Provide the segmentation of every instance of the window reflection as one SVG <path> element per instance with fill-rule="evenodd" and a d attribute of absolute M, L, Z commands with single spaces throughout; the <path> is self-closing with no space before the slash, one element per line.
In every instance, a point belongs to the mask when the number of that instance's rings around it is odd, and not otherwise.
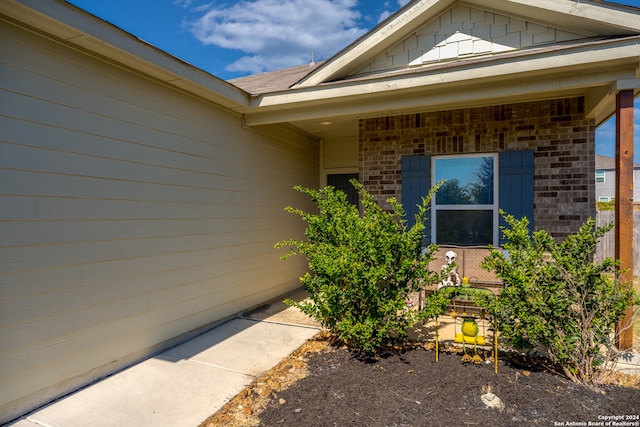
<path fill-rule="evenodd" d="M 436 194 L 436 204 L 441 205 L 489 205 L 494 203 L 493 185 L 494 173 L 494 157 L 463 157 L 461 158 L 448 158 L 435 160 L 436 182 L 447 180 Z"/>

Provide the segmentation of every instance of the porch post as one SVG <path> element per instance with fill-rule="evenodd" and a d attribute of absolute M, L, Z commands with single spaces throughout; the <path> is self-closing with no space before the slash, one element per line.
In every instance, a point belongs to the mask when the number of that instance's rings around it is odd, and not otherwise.
<path fill-rule="evenodd" d="M 633 118 L 634 90 L 621 90 L 616 97 L 616 153 L 615 157 L 616 173 L 615 206 L 615 258 L 620 260 L 620 268 L 628 270 L 621 276 L 621 283 L 625 286 L 632 286 L 633 276 L 633 167 L 634 159 Z M 619 350 L 627 350 L 633 348 L 633 336 L 632 321 L 633 307 L 630 307 L 617 325 L 616 333 Z"/>

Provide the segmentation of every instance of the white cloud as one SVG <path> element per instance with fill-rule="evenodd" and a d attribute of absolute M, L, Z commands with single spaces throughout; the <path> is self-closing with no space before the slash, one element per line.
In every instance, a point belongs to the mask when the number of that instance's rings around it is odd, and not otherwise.
<path fill-rule="evenodd" d="M 184 8 L 188 8 L 191 7 L 193 0 L 174 0 L 173 3 L 179 6 Z"/>
<path fill-rule="evenodd" d="M 385 9 L 380 15 L 378 19 L 377 23 L 380 23 L 386 19 L 393 13 L 394 13 L 400 8 L 404 6 L 412 0 L 397 0 L 397 7 L 392 7 L 390 3 L 391 2 L 386 1 L 383 5 Z"/>
<path fill-rule="evenodd" d="M 311 62 L 311 56 L 310 54 L 301 59 L 301 56 L 282 56 L 272 57 L 260 55 L 244 56 L 225 67 L 226 70 L 232 72 L 240 72 L 244 73 L 255 74 L 270 70 L 280 69 L 292 65 L 299 65 L 303 62 Z"/>
<path fill-rule="evenodd" d="M 239 50 L 247 54 L 226 67 L 228 71 L 245 71 L 253 73 L 277 69 L 309 62 L 314 50 L 318 60 L 328 58 L 366 32 L 366 28 L 359 26 L 360 15 L 356 0 L 243 0 L 234 4 L 219 6 L 212 4 L 196 19 L 188 23 L 193 35 L 204 44 L 217 46 L 222 48 Z"/>
<path fill-rule="evenodd" d="M 387 10 L 383 11 L 385 12 L 382 12 L 378 20 L 378 24 L 379 23 L 383 21 L 391 15 L 391 12 Z"/>

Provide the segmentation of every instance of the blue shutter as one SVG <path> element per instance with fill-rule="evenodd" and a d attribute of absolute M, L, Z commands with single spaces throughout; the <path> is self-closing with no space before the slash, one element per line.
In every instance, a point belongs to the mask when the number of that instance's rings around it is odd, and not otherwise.
<path fill-rule="evenodd" d="M 523 217 L 527 217 L 529 221 L 529 230 L 533 231 L 534 191 L 534 154 L 533 150 L 521 150 L 517 151 L 507 151 L 499 153 L 499 208 L 519 219 Z M 507 225 L 500 217 L 500 226 Z M 501 234 L 500 239 L 500 244 L 503 245 L 503 238 Z"/>
<path fill-rule="evenodd" d="M 406 156 L 402 157 L 402 167 L 401 171 L 402 187 L 402 204 L 406 212 L 406 217 L 409 228 L 415 224 L 415 216 L 418 212 L 417 205 L 422 204 L 422 197 L 427 195 L 431 187 L 431 178 L 430 169 L 431 163 L 430 156 L 422 155 L 418 156 Z M 431 228 L 429 218 L 425 222 L 425 246 L 431 242 Z"/>

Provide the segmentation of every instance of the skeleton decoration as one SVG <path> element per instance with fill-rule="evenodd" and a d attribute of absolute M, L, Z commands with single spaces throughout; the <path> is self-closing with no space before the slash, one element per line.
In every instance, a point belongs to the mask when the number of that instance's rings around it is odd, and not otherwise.
<path fill-rule="evenodd" d="M 448 286 L 458 286 L 462 283 L 458 274 L 456 266 L 457 253 L 453 251 L 447 251 L 445 255 L 445 259 L 446 263 L 442 267 L 442 271 L 445 271 L 450 268 L 449 273 L 438 286 L 438 289 Z"/>

